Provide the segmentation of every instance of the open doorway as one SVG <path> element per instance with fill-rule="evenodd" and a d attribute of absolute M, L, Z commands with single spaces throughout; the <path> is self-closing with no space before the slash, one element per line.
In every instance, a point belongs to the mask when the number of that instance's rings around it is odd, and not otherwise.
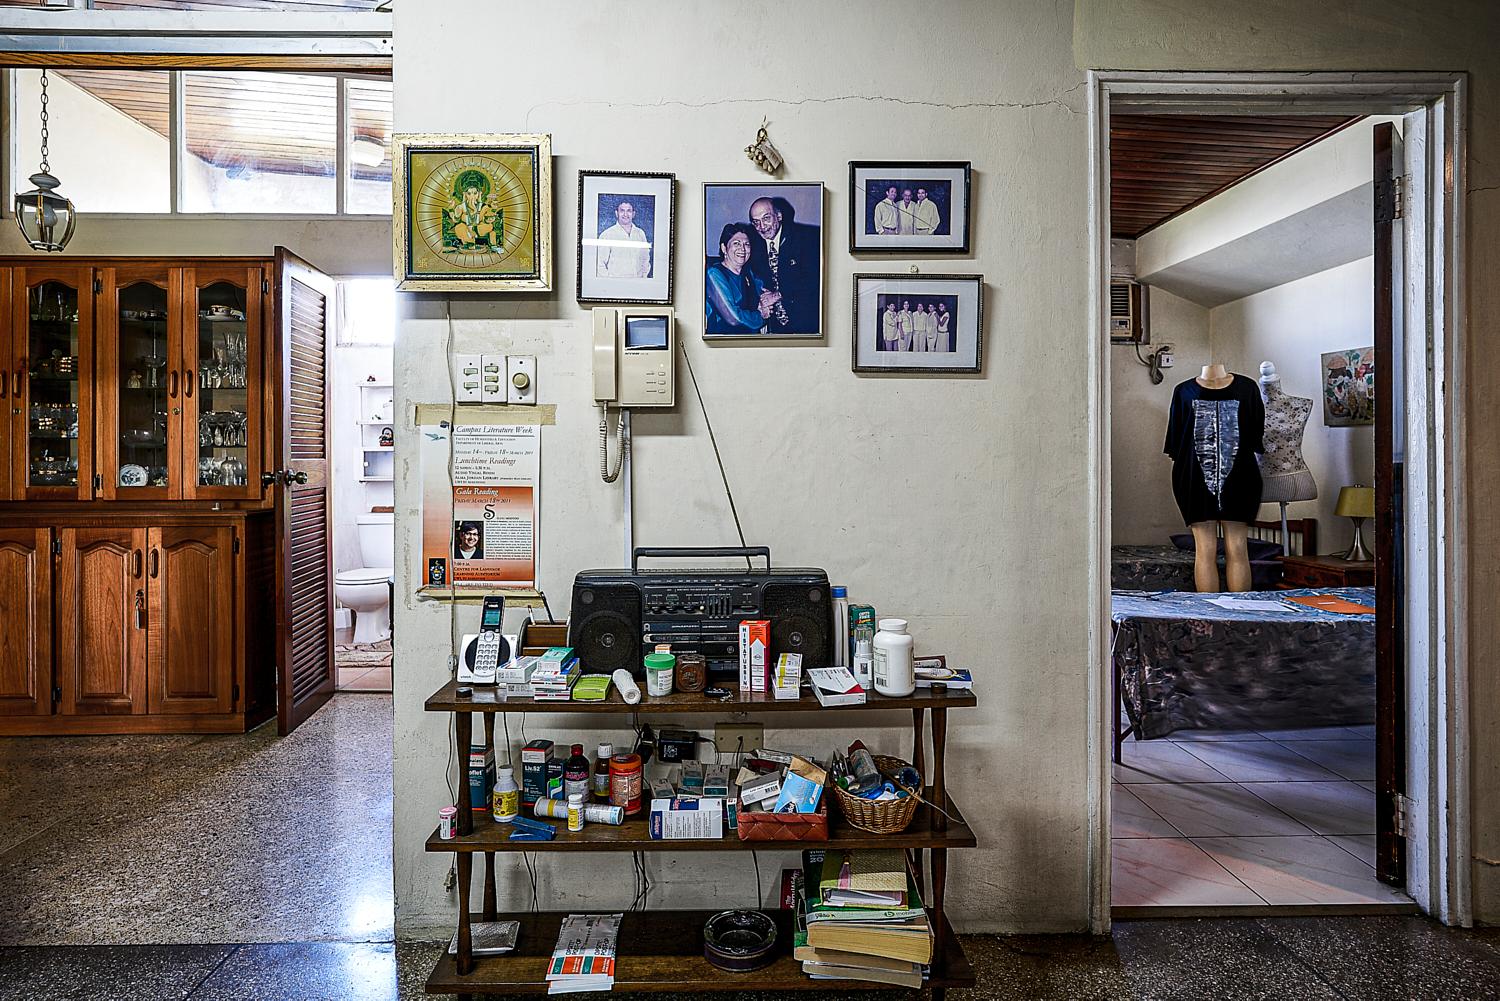
<path fill-rule="evenodd" d="M 1110 817 L 1096 901 L 1116 914 L 1219 913 L 1310 905 L 1442 910 L 1449 898 L 1432 892 L 1434 846 L 1453 836 L 1447 816 L 1414 845 L 1415 871 L 1402 869 L 1412 810 L 1432 811 L 1431 770 L 1462 724 L 1443 715 L 1454 679 L 1430 642 L 1435 574 L 1404 554 L 1433 555 L 1434 509 L 1408 509 L 1404 496 L 1435 497 L 1446 484 L 1425 464 L 1443 417 L 1424 381 L 1452 335 L 1437 329 L 1432 344 L 1404 339 L 1404 331 L 1438 328 L 1448 314 L 1425 307 L 1450 293 L 1443 220 L 1452 209 L 1450 189 L 1429 183 L 1435 147 L 1450 142 L 1454 81 L 1431 102 L 1337 94 L 1337 82 L 1310 81 L 1303 102 L 1284 84 L 1271 99 L 1261 81 L 1157 74 L 1101 85 L 1096 190 L 1115 218 L 1096 212 L 1102 313 L 1110 283 L 1122 341 L 1100 357 L 1101 539 L 1100 650 L 1105 757 L 1100 803 Z M 1185 431 L 1186 463 L 1221 490 L 1242 445 L 1264 460 L 1293 452 L 1301 466 L 1273 463 L 1275 505 L 1225 513 L 1213 583 L 1192 564 L 1204 541 L 1190 536 L 1170 485 L 1172 463 L 1160 454 L 1171 414 L 1218 393 L 1243 407 L 1245 437 Z M 1338 598 L 1338 611 L 1292 604 L 1296 596 Z M 1442 721 L 1438 738 L 1407 722 L 1434 714 Z M 1238 574 L 1229 573 L 1245 534 L 1253 550 Z M 1105 255 L 1107 234 L 1136 238 Z M 1398 186 L 1416 211 L 1392 211 Z M 1404 684 L 1407 661 L 1418 661 L 1417 684 Z M 1373 514 L 1360 551 L 1354 533 Z M 1377 174 L 1383 134 L 1387 179 Z M 1392 371 L 1375 377 L 1383 353 Z"/>
<path fill-rule="evenodd" d="M 391 278 L 357 277 L 337 280 L 337 339 L 330 347 L 328 371 L 332 417 L 333 554 L 335 569 L 335 653 L 338 691 L 391 692 L 393 665 L 390 599 L 392 592 L 394 520 L 394 395 L 392 366 L 394 335 L 394 283 Z"/>

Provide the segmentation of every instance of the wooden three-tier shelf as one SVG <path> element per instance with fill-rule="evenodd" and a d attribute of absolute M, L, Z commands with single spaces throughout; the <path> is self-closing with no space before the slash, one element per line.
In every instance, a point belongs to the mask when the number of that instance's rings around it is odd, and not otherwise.
<path fill-rule="evenodd" d="M 427 993 L 456 993 L 461 999 L 488 994 L 545 993 L 547 969 L 565 912 L 497 913 L 495 852 L 723 852 L 801 848 L 901 848 L 907 851 L 925 898 L 935 937 L 928 986 L 935 1001 L 941 1001 L 947 987 L 973 987 L 976 977 L 943 910 L 948 849 L 976 847 L 976 837 L 946 789 L 944 762 L 947 710 L 976 706 L 973 692 L 934 692 L 923 688 L 907 698 L 890 698 L 871 693 L 865 705 L 823 708 L 810 693 L 795 701 L 774 699 L 770 693 L 734 692 L 727 701 L 684 692 L 627 705 L 614 691 L 602 702 L 563 702 L 523 699 L 497 700 L 492 689 L 476 687 L 472 696 L 460 697 L 451 681 L 425 702 L 426 711 L 455 713 L 456 751 L 466 771 L 475 713 L 482 714 L 487 745 L 493 746 L 496 713 L 603 714 L 674 714 L 797 713 L 845 726 L 852 714 L 909 709 L 912 719 L 913 763 L 924 776 L 926 799 L 943 805 L 948 816 L 922 805 L 906 831 L 882 836 L 855 829 L 831 805 L 828 841 L 808 843 L 742 842 L 733 831 L 721 839 L 651 840 L 646 809 L 620 826 L 592 825 L 575 834 L 560 826 L 553 842 L 509 841 L 510 828 L 460 806 L 458 837 L 443 841 L 435 828 L 425 845 L 427 852 L 456 853 L 459 903 L 457 955 L 444 954 L 427 980 Z M 812 980 L 791 955 L 792 913 L 767 909 L 778 925 L 778 956 L 771 965 L 749 973 L 725 972 L 704 960 L 701 928 L 713 911 L 642 911 L 626 913 L 618 936 L 615 992 L 774 990 L 882 990 L 882 985 L 859 981 Z M 518 920 L 522 928 L 515 952 L 502 956 L 473 956 L 471 949 L 471 921 Z M 475 853 L 484 854 L 483 900 L 478 913 L 471 913 L 470 888 Z M 466 793 L 469 779 L 464 772 L 458 787 Z M 928 728 L 931 735 L 930 762 L 925 747 Z"/>

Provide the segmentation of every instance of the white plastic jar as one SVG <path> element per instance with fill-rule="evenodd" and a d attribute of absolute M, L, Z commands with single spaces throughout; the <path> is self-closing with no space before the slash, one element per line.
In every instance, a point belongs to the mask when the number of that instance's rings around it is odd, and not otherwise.
<path fill-rule="evenodd" d="M 902 697 L 911 695 L 915 689 L 915 679 L 913 667 L 913 638 L 907 633 L 908 621 L 903 619 L 888 618 L 879 620 L 879 630 L 874 637 L 873 648 L 873 669 L 875 690 L 883 696 Z"/>

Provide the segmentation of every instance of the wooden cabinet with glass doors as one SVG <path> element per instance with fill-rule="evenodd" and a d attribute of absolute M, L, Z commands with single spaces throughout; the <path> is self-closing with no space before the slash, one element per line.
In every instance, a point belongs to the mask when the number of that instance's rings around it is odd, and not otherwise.
<path fill-rule="evenodd" d="M 0 733 L 187 731 L 217 732 L 247 728 L 276 710 L 261 695 L 274 690 L 276 618 L 274 487 L 265 483 L 278 438 L 281 396 L 275 385 L 273 258 L 0 258 L 0 584 L 25 582 L 50 592 L 25 598 L 0 592 L 0 625 L 24 637 L 0 645 Z"/>

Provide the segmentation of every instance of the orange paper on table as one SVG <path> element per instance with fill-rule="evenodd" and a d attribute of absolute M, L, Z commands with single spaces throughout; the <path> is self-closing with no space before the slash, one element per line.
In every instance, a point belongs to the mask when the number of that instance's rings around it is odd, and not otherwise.
<path fill-rule="evenodd" d="M 1288 596 L 1285 600 L 1297 603 L 1325 611 L 1343 614 L 1375 614 L 1376 608 L 1346 600 L 1335 595 L 1322 595 Z"/>

